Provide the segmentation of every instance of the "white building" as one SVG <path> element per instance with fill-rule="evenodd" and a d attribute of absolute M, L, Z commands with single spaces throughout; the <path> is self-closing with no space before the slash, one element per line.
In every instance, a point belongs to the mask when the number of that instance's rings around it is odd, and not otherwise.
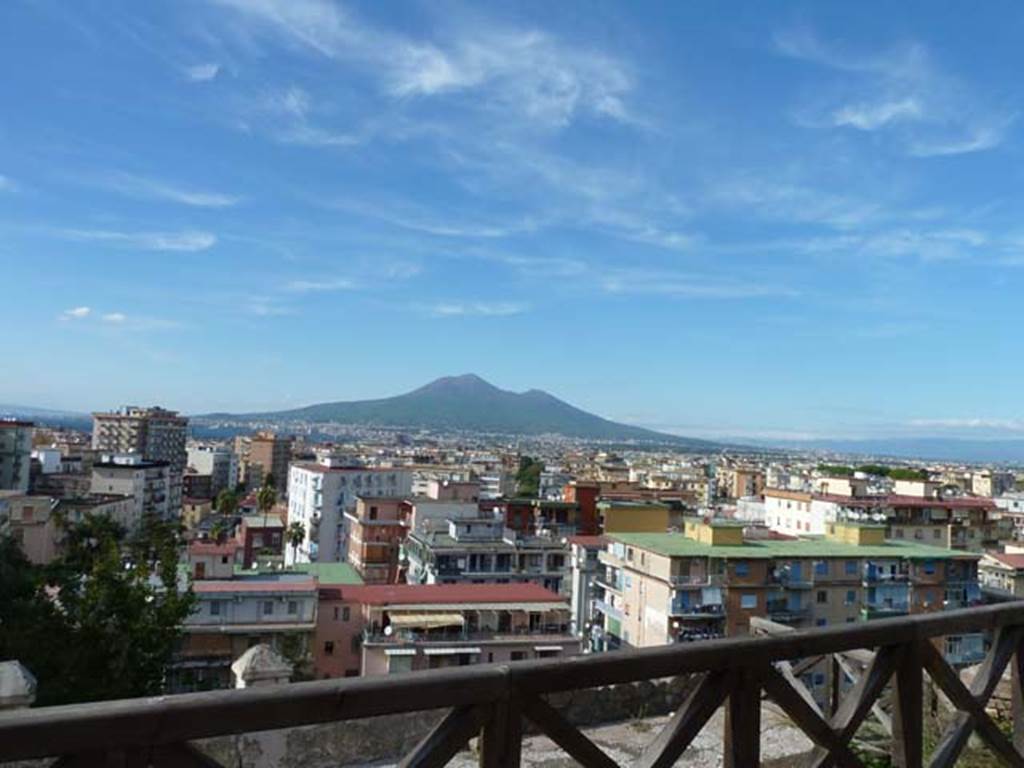
<path fill-rule="evenodd" d="M 303 462 L 291 464 L 288 480 L 288 523 L 300 522 L 305 530 L 305 539 L 299 547 L 286 547 L 286 564 L 290 565 L 296 562 L 346 562 L 348 531 L 345 513 L 354 511 L 357 497 L 406 497 L 411 495 L 412 472 L 401 468 L 369 468 L 362 466 L 353 466 L 352 462 L 325 457 L 319 463 Z"/>
<path fill-rule="evenodd" d="M 211 490 L 214 497 L 223 489 L 234 489 L 239 481 L 239 464 L 237 455 L 229 448 L 222 445 L 193 443 L 188 446 L 187 453 L 188 466 L 194 469 L 198 474 L 211 476 Z"/>
<path fill-rule="evenodd" d="M 168 461 L 148 461 L 136 454 L 102 455 L 101 461 L 93 463 L 91 483 L 91 492 L 97 494 L 114 494 L 133 497 L 133 503 L 130 528 L 145 516 L 150 515 L 160 519 L 167 519 L 171 516 L 170 499 L 171 480 Z"/>

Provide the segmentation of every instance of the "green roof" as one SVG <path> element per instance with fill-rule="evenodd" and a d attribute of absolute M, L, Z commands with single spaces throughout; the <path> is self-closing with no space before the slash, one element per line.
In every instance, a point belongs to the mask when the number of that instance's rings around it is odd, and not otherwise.
<path fill-rule="evenodd" d="M 304 563 L 292 565 L 292 570 L 308 573 L 315 576 L 322 584 L 334 584 L 363 585 L 363 580 L 359 574 L 349 563 Z"/>
<path fill-rule="evenodd" d="M 618 533 L 606 535 L 610 538 L 639 549 L 643 549 L 665 556 L 715 556 L 729 558 L 763 559 L 774 558 L 819 558 L 836 557 L 859 558 L 901 558 L 924 559 L 978 558 L 978 554 L 920 544 L 897 542 L 889 542 L 879 545 L 859 545 L 827 540 L 769 540 L 747 541 L 741 545 L 711 545 L 698 542 L 679 533 Z"/>

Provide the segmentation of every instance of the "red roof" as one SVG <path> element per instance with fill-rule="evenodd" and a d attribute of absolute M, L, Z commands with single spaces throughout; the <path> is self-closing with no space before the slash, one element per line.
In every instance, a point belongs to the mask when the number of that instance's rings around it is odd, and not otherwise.
<path fill-rule="evenodd" d="M 1024 569 L 1024 554 L 1013 554 L 991 553 L 986 553 L 991 557 L 995 559 L 1006 566 L 1017 570 Z"/>
<path fill-rule="evenodd" d="M 607 543 L 607 539 L 602 535 L 577 535 L 567 537 L 569 542 L 586 548 L 591 548 L 602 547 Z"/>
<path fill-rule="evenodd" d="M 540 603 L 565 602 L 565 598 L 535 583 L 516 584 L 470 584 L 436 585 L 385 584 L 356 586 L 346 585 L 323 585 L 321 596 L 327 599 L 338 599 L 338 595 L 347 602 L 357 602 L 370 605 L 377 605 L 477 603 Z"/>
<path fill-rule="evenodd" d="M 193 590 L 198 593 L 264 592 L 312 592 L 315 588 L 314 580 L 288 581 L 262 580 L 198 580 L 193 582 Z"/>
<path fill-rule="evenodd" d="M 217 555 L 234 554 L 237 548 L 237 544 L 233 542 L 228 542 L 221 544 L 214 542 L 195 541 L 189 544 L 189 553 L 200 555 Z"/>

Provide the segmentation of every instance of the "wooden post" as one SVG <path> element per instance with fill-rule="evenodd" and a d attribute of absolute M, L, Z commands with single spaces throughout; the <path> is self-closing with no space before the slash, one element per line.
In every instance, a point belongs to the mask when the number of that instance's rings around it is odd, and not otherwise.
<path fill-rule="evenodd" d="M 834 717 L 839 707 L 843 677 L 843 673 L 835 653 L 830 656 L 831 668 L 831 680 L 830 703 L 828 714 L 830 718 Z"/>
<path fill-rule="evenodd" d="M 519 768 L 521 760 L 522 724 L 521 708 L 514 696 L 497 700 L 493 705 L 491 717 L 484 723 L 479 740 L 479 768 Z"/>
<path fill-rule="evenodd" d="M 897 768 L 921 768 L 923 757 L 923 672 L 913 646 L 905 646 L 893 679 L 893 694 L 892 699 L 893 713 L 892 764 Z"/>
<path fill-rule="evenodd" d="M 1011 691 L 1011 696 L 1013 728 L 1013 746 L 1019 753 L 1024 754 L 1024 691 L 1022 687 L 1024 683 L 1024 643 L 1018 646 L 1010 663 L 1012 676 Z"/>
<path fill-rule="evenodd" d="M 761 675 L 749 668 L 744 670 L 737 677 L 737 683 L 730 692 L 725 712 L 724 743 L 724 768 L 755 768 L 760 765 L 761 691 Z"/>

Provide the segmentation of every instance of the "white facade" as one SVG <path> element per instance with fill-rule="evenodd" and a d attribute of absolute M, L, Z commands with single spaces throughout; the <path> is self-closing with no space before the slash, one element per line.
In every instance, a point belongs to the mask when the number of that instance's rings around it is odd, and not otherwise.
<path fill-rule="evenodd" d="M 412 511 L 410 518 L 413 531 L 422 534 L 432 530 L 442 530 L 448 528 L 448 520 L 478 519 L 481 515 L 478 504 L 470 502 L 439 501 L 430 499 L 417 498 L 412 501 Z"/>
<path fill-rule="evenodd" d="M 51 448 L 38 448 L 33 450 L 31 454 L 31 458 L 39 462 L 41 474 L 53 474 L 61 471 L 62 463 L 62 455 L 60 449 L 49 447 Z"/>
<path fill-rule="evenodd" d="M 127 455 L 103 456 L 101 462 L 94 463 L 91 481 L 91 492 L 98 494 L 115 494 L 133 497 L 132 527 L 147 514 L 166 520 L 170 515 L 170 497 L 171 486 L 168 462 L 153 462 L 143 460 L 139 455 Z"/>
<path fill-rule="evenodd" d="M 187 450 L 187 463 L 201 475 L 211 475 L 211 487 L 214 498 L 222 490 L 235 488 L 239 481 L 239 464 L 237 455 L 231 450 L 225 446 L 204 444 L 191 444 Z"/>
<path fill-rule="evenodd" d="M 288 481 L 288 521 L 301 523 L 305 531 L 305 539 L 299 547 L 285 547 L 286 564 L 297 562 L 347 562 L 348 523 L 344 513 L 354 511 L 357 497 L 406 497 L 411 495 L 412 471 L 396 468 L 374 468 L 343 466 L 330 466 L 330 459 L 324 459 L 327 464 L 297 463 L 290 466 Z"/>

